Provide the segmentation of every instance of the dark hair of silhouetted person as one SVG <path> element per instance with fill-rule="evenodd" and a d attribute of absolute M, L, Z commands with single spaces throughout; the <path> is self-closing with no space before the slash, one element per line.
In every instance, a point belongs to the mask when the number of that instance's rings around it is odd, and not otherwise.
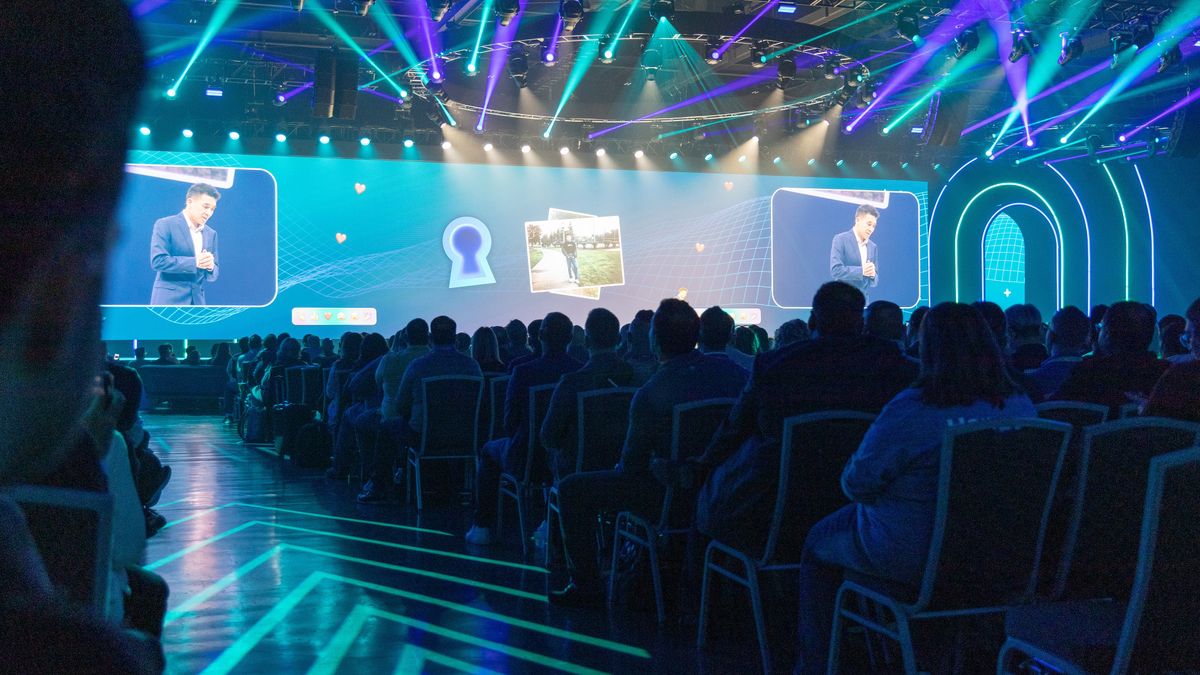
<path fill-rule="evenodd" d="M 982 400 L 1000 408 L 1006 399 L 1020 390 L 1008 375 L 1006 363 L 992 330 L 977 307 L 958 303 L 942 303 L 932 308 L 922 322 L 920 342 L 921 372 L 914 386 L 920 389 L 924 403 L 938 407 L 969 405 Z"/>
<path fill-rule="evenodd" d="M 652 327 L 653 341 L 663 357 L 669 358 L 689 353 L 696 348 L 698 337 L 700 320 L 693 308 L 685 301 L 673 298 L 668 298 L 661 301 L 653 316 Z"/>

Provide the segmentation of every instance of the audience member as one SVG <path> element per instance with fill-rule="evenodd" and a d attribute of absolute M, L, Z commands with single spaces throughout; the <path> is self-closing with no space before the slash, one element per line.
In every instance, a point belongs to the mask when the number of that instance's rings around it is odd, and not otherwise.
<path fill-rule="evenodd" d="M 515 359 L 529 355 L 533 353 L 528 344 L 531 340 L 536 341 L 537 337 L 529 330 L 523 322 L 518 319 L 512 319 L 504 328 L 507 338 L 506 343 L 508 347 L 507 356 L 501 360 L 509 364 Z"/>
<path fill-rule="evenodd" d="M 1196 299 L 1187 309 L 1185 313 L 1185 327 L 1180 340 L 1181 345 L 1187 348 L 1187 352 L 1170 357 L 1170 361 L 1175 364 L 1193 361 L 1200 358 L 1200 299 Z"/>
<path fill-rule="evenodd" d="M 250 379 L 254 383 L 261 381 L 264 372 L 274 361 L 278 344 L 282 339 L 274 334 L 268 334 L 262 341 L 262 348 L 258 353 Z"/>
<path fill-rule="evenodd" d="M 138 346 L 134 350 L 134 358 L 131 364 L 132 367 L 137 368 L 147 363 L 145 347 Z"/>
<path fill-rule="evenodd" d="M 363 339 L 362 333 L 348 331 L 343 334 L 339 342 L 339 359 L 335 361 L 327 378 L 325 389 L 325 399 L 327 403 L 326 420 L 331 432 L 336 431 L 336 426 L 344 409 L 342 395 L 350 374 L 360 355 Z"/>
<path fill-rule="evenodd" d="M 333 342 L 330 338 L 323 338 L 320 342 L 320 353 L 314 363 L 323 368 L 330 368 L 337 361 L 338 357 L 335 351 L 335 346 Z"/>
<path fill-rule="evenodd" d="M 183 362 L 185 365 L 196 366 L 201 364 L 201 356 L 197 347 L 193 346 L 188 346 L 185 351 L 186 356 Z"/>
<path fill-rule="evenodd" d="M 590 353 L 587 347 L 585 328 L 576 324 L 572 329 L 572 338 L 568 348 L 568 355 L 572 358 L 581 363 L 585 362 L 590 358 Z"/>
<path fill-rule="evenodd" d="M 373 421 L 371 415 L 382 405 L 383 389 L 376 383 L 375 374 L 379 363 L 389 350 L 386 339 L 379 333 L 370 333 L 364 337 L 357 361 L 353 365 L 340 395 L 342 405 L 346 406 L 337 422 L 334 436 L 333 463 L 326 475 L 334 479 L 346 479 L 359 454 L 359 422 L 369 423 Z"/>
<path fill-rule="evenodd" d="M 423 318 L 411 319 L 402 331 L 404 338 L 402 346 L 396 347 L 402 342 L 397 340 L 393 347 L 380 361 L 375 373 L 376 382 L 382 388 L 381 419 L 385 421 L 400 416 L 399 406 L 401 381 L 409 365 L 416 359 L 429 353 L 429 326 Z"/>
<path fill-rule="evenodd" d="M 740 547 L 763 543 L 761 529 L 746 528 L 745 523 L 766 523 L 775 497 L 779 453 L 784 419 L 795 415 L 826 410 L 857 410 L 876 413 L 902 390 L 912 384 L 918 373 L 917 365 L 903 355 L 897 341 L 863 333 L 865 296 L 856 288 L 843 282 L 828 282 L 814 295 L 810 324 L 814 338 L 759 357 L 746 388 L 707 451 L 693 462 L 702 471 L 713 469 L 698 499 L 696 524 L 700 533 Z M 794 536 L 797 547 L 802 533 L 786 533 Z"/>
<path fill-rule="evenodd" d="M 540 338 L 540 332 L 542 324 L 542 319 L 535 319 L 528 324 L 529 350 L 522 354 L 516 354 L 516 350 L 510 345 L 510 350 L 515 353 L 510 359 L 506 361 L 508 372 L 511 375 L 516 367 L 537 358 L 541 356 L 542 350 L 542 342 Z"/>
<path fill-rule="evenodd" d="M 883 300 L 878 300 L 871 303 L 866 307 L 864 315 L 864 332 L 868 335 L 894 342 L 898 345 L 903 346 L 905 337 L 905 329 L 902 309 L 895 303 Z"/>
<path fill-rule="evenodd" d="M 498 326 L 492 326 L 491 328 L 497 340 L 501 362 L 506 362 L 511 358 L 508 333 L 504 327 Z"/>
<path fill-rule="evenodd" d="M 982 300 L 971 304 L 983 317 L 1000 349 L 1002 354 L 1009 354 L 1009 340 L 1010 336 L 1005 313 L 996 303 Z M 1035 381 L 1023 371 L 1013 367 L 1011 363 L 1006 359 L 1009 376 L 1033 401 L 1038 402 L 1044 400 L 1045 394 L 1038 389 Z"/>
<path fill-rule="evenodd" d="M 300 342 L 303 346 L 301 358 L 305 362 L 311 364 L 317 364 L 321 354 L 321 343 L 320 338 L 313 334 L 305 334 Z"/>
<path fill-rule="evenodd" d="M 905 351 L 907 356 L 915 359 L 919 359 L 919 330 L 923 320 L 930 308 L 926 305 L 921 305 L 914 309 L 914 311 L 910 314 L 907 326 L 906 343 Z"/>
<path fill-rule="evenodd" d="M 259 397 L 269 411 L 273 405 L 283 402 L 276 397 L 283 392 L 286 371 L 288 368 L 305 365 L 301 359 L 302 351 L 301 343 L 293 338 L 287 338 L 279 344 L 275 361 L 265 371 L 262 379 L 259 384 Z"/>
<path fill-rule="evenodd" d="M 469 544 L 487 545 L 493 542 L 491 527 L 495 524 L 500 474 L 506 472 L 521 474 L 528 458 L 538 470 L 533 475 L 541 479 L 548 475 L 547 457 L 527 457 L 530 444 L 529 391 L 533 386 L 558 383 L 563 375 L 579 370 L 583 365 L 567 355 L 566 351 L 571 338 L 572 324 L 569 318 L 559 312 L 550 312 L 543 320 L 531 322 L 530 332 L 539 336 L 541 356 L 518 363 L 514 362 L 506 393 L 504 420 L 505 437 L 490 441 L 481 448 L 476 485 L 476 511 L 472 526 L 465 536 Z"/>
<path fill-rule="evenodd" d="M 1088 314 L 1091 327 L 1089 346 L 1089 351 L 1095 351 L 1099 349 L 1099 334 L 1103 320 L 1109 308 L 1107 304 L 1097 304 L 1092 307 Z"/>
<path fill-rule="evenodd" d="M 583 367 L 574 372 L 563 375 L 554 391 L 547 414 L 540 431 L 542 443 L 552 455 L 551 467 L 556 477 L 560 478 L 574 472 L 578 453 L 578 394 L 608 388 L 636 386 L 637 376 L 632 367 L 616 355 L 615 349 L 619 339 L 619 319 L 607 309 L 597 308 L 590 311 L 585 322 L 585 339 L 589 356 Z"/>
<path fill-rule="evenodd" d="M 215 352 L 208 365 L 222 370 L 226 370 L 228 365 L 232 358 L 229 342 L 220 342 L 215 345 Z"/>
<path fill-rule="evenodd" d="M 159 345 L 157 349 L 159 356 L 151 365 L 178 365 L 179 362 L 174 353 L 172 345 L 164 343 Z"/>
<path fill-rule="evenodd" d="M 750 357 L 751 362 L 759 351 L 758 339 L 756 334 L 749 326 L 739 326 L 734 329 L 733 336 L 733 347 L 739 352 Z M 749 366 L 745 369 L 749 370 Z"/>
<path fill-rule="evenodd" d="M 750 323 L 749 328 L 754 332 L 757 339 L 757 343 L 758 353 L 762 353 L 771 350 L 770 336 L 766 329 L 759 325 Z"/>
<path fill-rule="evenodd" d="M 754 355 L 745 353 L 733 346 L 734 320 L 728 313 L 718 306 L 712 306 L 704 311 L 700 317 L 700 323 L 698 345 L 701 352 L 707 355 L 728 359 L 748 372 L 754 363 Z"/>
<path fill-rule="evenodd" d="M 1096 352 L 1082 360 L 1055 394 L 1056 399 L 1089 402 L 1109 406 L 1111 417 L 1116 418 L 1122 405 L 1134 402 L 1144 402 L 1169 364 L 1149 350 L 1155 329 L 1156 319 L 1154 310 L 1143 303 L 1121 301 L 1110 306 L 1101 324 Z"/>
<path fill-rule="evenodd" d="M 746 371 L 727 359 L 702 354 L 696 348 L 700 322 L 693 308 L 679 299 L 664 299 L 653 316 L 652 329 L 655 350 L 661 361 L 661 367 L 635 395 L 630 408 L 630 418 L 620 463 L 615 470 L 578 473 L 564 478 L 559 485 L 559 501 L 564 539 L 571 579 L 564 588 L 551 593 L 550 601 L 561 604 L 595 603 L 600 597 L 600 577 L 597 565 L 597 544 L 595 529 L 598 514 L 629 510 L 649 518 L 660 505 L 664 489 L 651 472 L 652 459 L 669 459 L 673 414 L 676 404 L 707 399 L 736 396 L 745 384 Z"/>
<path fill-rule="evenodd" d="M 940 450 L 946 428 L 967 420 L 1036 416 L 1032 402 L 1008 375 L 1003 354 L 977 308 L 946 302 L 933 308 L 924 319 L 920 339 L 921 369 L 918 381 L 886 405 L 842 473 L 841 483 L 846 496 L 853 502 L 816 523 L 809 532 L 803 548 L 800 576 L 799 637 L 801 652 L 797 673 L 825 674 L 835 596 L 845 569 L 911 586 L 920 582 L 925 567 L 932 531 L 938 489 Z"/>
<path fill-rule="evenodd" d="M 1040 311 L 1033 304 L 1013 304 L 1005 310 L 1005 314 L 1009 344 L 1008 352 L 1010 365 L 1017 370 L 1023 372 L 1038 368 L 1049 356 L 1045 343 L 1044 325 Z"/>
<path fill-rule="evenodd" d="M 1028 373 L 1028 377 L 1035 383 L 1037 389 L 1049 398 L 1053 397 L 1089 349 L 1091 325 L 1086 315 L 1077 307 L 1067 306 L 1055 313 L 1051 320 L 1046 336 L 1046 346 L 1048 357 L 1037 369 Z"/>
<path fill-rule="evenodd" d="M 650 337 L 650 333 L 654 312 L 650 310 L 639 310 L 629 325 L 627 336 L 628 348 L 621 358 L 633 367 L 638 379 L 639 384 L 644 383 L 655 373 L 659 365 L 659 360 L 652 352 Z"/>
<path fill-rule="evenodd" d="M 461 354 L 470 356 L 471 347 L 471 336 L 464 332 L 458 332 L 455 337 L 455 349 Z"/>
<path fill-rule="evenodd" d="M 811 335 L 808 323 L 801 319 L 791 319 L 780 325 L 776 330 L 774 342 L 774 349 L 779 350 L 787 346 L 810 339 Z"/>
<path fill-rule="evenodd" d="M 483 375 L 504 375 L 508 369 L 500 359 L 499 348 L 495 333 L 490 327 L 481 327 L 476 330 L 471 339 L 471 356 L 479 365 Z"/>

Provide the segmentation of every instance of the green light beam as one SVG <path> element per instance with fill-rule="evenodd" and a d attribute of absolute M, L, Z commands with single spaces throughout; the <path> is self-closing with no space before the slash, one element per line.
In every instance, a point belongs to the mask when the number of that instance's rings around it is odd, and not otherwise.
<path fill-rule="evenodd" d="M 376 6 L 371 13 L 376 22 L 408 63 L 411 69 L 422 61 L 405 37 L 395 19 L 384 2 L 384 6 Z M 420 75 L 422 83 L 427 83 L 427 77 L 422 71 Z"/>
<path fill-rule="evenodd" d="M 1070 4 L 1064 8 L 1048 2 L 1043 3 L 1031 2 L 1023 6 L 1027 18 L 1035 20 L 1040 16 L 1048 19 L 1047 23 L 1061 26 L 1071 32 L 1075 26 L 1085 26 L 1101 5 L 1101 0 L 1088 0 L 1084 2 Z M 1046 88 L 1061 69 L 1057 62 L 1059 51 L 1048 44 L 1033 54 L 1031 66 L 1027 74 L 1026 83 L 1028 98 L 1032 99 Z"/>
<path fill-rule="evenodd" d="M 660 140 L 687 133 L 697 130 L 723 123 L 726 120 L 715 120 L 679 130 L 657 134 L 656 140 Z"/>
<path fill-rule="evenodd" d="M 560 114 L 573 93 L 582 82 L 587 72 L 592 66 L 600 50 L 599 40 L 588 40 L 580 44 L 576 52 L 575 59 L 563 90 L 562 96 L 548 125 L 542 134 L 542 138 L 549 138 Z M 595 32 L 601 35 L 605 34 L 615 15 L 615 8 L 609 8 L 602 11 L 596 22 Z"/>
<path fill-rule="evenodd" d="M 1023 156 L 1015 160 L 1015 164 L 1023 164 L 1056 152 L 1063 149 L 1084 143 L 1087 139 L 1078 139 L 1065 145 L 1056 145 L 1031 155 Z"/>
<path fill-rule="evenodd" d="M 985 155 L 991 156 L 996 147 L 1014 124 L 1020 113 L 1015 105 L 1008 115 L 1000 131 L 993 140 Z"/>
<path fill-rule="evenodd" d="M 456 119 L 446 105 L 441 100 L 437 95 L 430 96 L 438 105 L 450 126 L 456 128 L 458 125 Z"/>
<path fill-rule="evenodd" d="M 202 53 L 216 36 L 239 4 L 241 0 L 220 0 L 214 9 L 209 22 L 206 26 L 200 39 L 183 70 L 168 91 L 168 96 L 174 97 L 178 92 L 185 78 Z"/>
<path fill-rule="evenodd" d="M 974 50 L 963 59 L 956 62 L 952 67 L 951 71 L 937 81 L 908 108 L 884 127 L 883 132 L 888 135 L 897 125 L 910 116 L 935 94 L 952 83 L 978 61 L 982 56 L 983 50 Z"/>
<path fill-rule="evenodd" d="M 612 41 L 605 50 L 605 58 L 610 59 L 614 57 L 622 34 L 624 33 L 634 14 L 640 6 L 640 0 L 629 0 L 628 8 L 623 19 L 613 37 Z M 656 26 L 655 34 L 658 32 L 658 26 Z"/>
<path fill-rule="evenodd" d="M 481 9 L 479 30 L 477 34 L 472 53 L 467 66 L 467 72 L 474 73 L 478 70 L 478 57 L 484 33 L 489 23 L 489 18 L 492 10 L 493 0 L 485 0 Z"/>
<path fill-rule="evenodd" d="M 1101 165 L 1108 178 L 1114 190 L 1121 212 L 1124 229 L 1125 261 L 1124 292 L 1124 300 L 1130 300 L 1130 238 L 1128 218 L 1124 203 L 1119 189 L 1111 172 L 1106 164 Z"/>
<path fill-rule="evenodd" d="M 310 13 L 315 16 L 327 28 L 347 45 L 377 72 L 382 74 L 387 71 L 378 65 L 354 40 L 352 36 L 318 3 L 309 3 Z M 408 96 L 408 91 L 389 75 L 384 75 L 384 80 L 393 87 L 400 97 L 404 98 Z"/>
<path fill-rule="evenodd" d="M 768 62 L 772 59 L 817 41 L 851 27 L 887 14 L 893 13 L 898 9 L 913 3 L 916 0 L 903 0 L 873 12 L 809 39 L 776 51 L 763 57 L 763 63 Z"/>

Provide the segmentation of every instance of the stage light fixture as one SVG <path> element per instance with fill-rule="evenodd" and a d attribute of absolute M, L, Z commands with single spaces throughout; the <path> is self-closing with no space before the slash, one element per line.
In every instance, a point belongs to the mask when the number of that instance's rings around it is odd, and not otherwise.
<path fill-rule="evenodd" d="M 402 142 L 403 147 L 410 148 L 414 147 L 415 143 L 414 139 L 405 137 Z"/>
<path fill-rule="evenodd" d="M 811 167 L 815 166 L 817 164 L 817 160 L 814 158 L 809 158 L 811 159 L 807 160 L 807 165 Z"/>
<path fill-rule="evenodd" d="M 584 10 L 582 3 L 578 0 L 561 0 L 559 7 L 559 14 L 562 19 L 564 31 L 573 32 L 583 16 Z"/>
<path fill-rule="evenodd" d="M 768 60 L 768 47 L 766 42 L 762 41 L 757 41 L 750 47 L 750 65 L 754 68 L 763 68 Z"/>
<path fill-rule="evenodd" d="M 635 158 L 639 159 L 643 158 L 645 154 L 643 150 L 639 149 L 634 152 L 634 154 Z"/>
<path fill-rule="evenodd" d="M 359 142 L 362 147 L 366 147 L 370 145 L 372 141 L 369 137 L 364 135 L 365 136 L 360 137 Z"/>
<path fill-rule="evenodd" d="M 664 62 L 662 54 L 658 49 L 652 48 L 648 48 L 642 53 L 640 61 L 641 67 L 646 73 L 646 77 L 648 81 L 655 81 L 658 70 L 663 66 Z"/>
<path fill-rule="evenodd" d="M 910 163 L 907 161 L 905 161 L 901 163 L 901 168 L 903 169 L 907 169 L 910 167 Z"/>
<path fill-rule="evenodd" d="M 522 51 L 518 51 L 514 50 L 510 55 L 508 61 L 508 71 L 510 75 L 519 88 L 526 88 L 528 83 L 528 59 L 526 54 Z"/>
<path fill-rule="evenodd" d="M 599 54 L 600 61 L 605 64 L 610 64 L 614 62 L 615 55 L 614 57 L 613 45 L 615 41 L 613 36 L 611 34 L 607 34 L 602 37 L 601 44 L 605 46 L 601 50 Z"/>
<path fill-rule="evenodd" d="M 323 145 L 329 144 L 331 140 L 330 136 L 326 134 L 321 134 L 318 138 L 318 142 Z"/>
<path fill-rule="evenodd" d="M 427 5 L 432 21 L 439 22 L 444 18 L 449 9 L 451 4 L 449 0 L 427 0 Z"/>
<path fill-rule="evenodd" d="M 710 152 L 705 154 L 704 159 L 706 161 L 712 161 L 714 157 L 713 153 Z"/>
<path fill-rule="evenodd" d="M 900 10 L 896 13 L 896 29 L 898 34 L 911 42 L 918 44 L 922 41 L 920 34 L 920 17 L 916 8 L 912 7 L 907 7 Z"/>
<path fill-rule="evenodd" d="M 228 134 L 229 139 L 235 141 L 240 140 L 240 133 L 236 130 L 231 130 Z"/>
<path fill-rule="evenodd" d="M 782 160 L 783 159 L 779 156 L 775 156 L 773 160 L 773 164 L 777 165 L 781 164 Z"/>
<path fill-rule="evenodd" d="M 570 149 L 566 146 L 562 146 L 559 151 L 561 156 L 565 156 L 569 154 L 570 153 Z"/>
<path fill-rule="evenodd" d="M 276 107 L 283 107 L 288 101 L 286 88 L 281 85 L 276 91 L 272 99 L 272 104 Z"/>
<path fill-rule="evenodd" d="M 1183 56 L 1180 46 L 1177 44 L 1163 52 L 1159 59 L 1159 63 L 1156 71 L 1159 75 L 1177 64 L 1182 60 Z"/>
<path fill-rule="evenodd" d="M 669 155 L 669 159 L 673 160 L 677 160 L 680 156 L 680 153 L 676 151 L 672 151 Z"/>
<path fill-rule="evenodd" d="M 880 166 L 880 162 L 878 160 L 874 160 L 870 163 L 871 168 L 877 168 Z"/>
<path fill-rule="evenodd" d="M 143 136 L 150 136 L 152 131 L 150 127 L 146 126 L 141 126 L 138 131 Z"/>
<path fill-rule="evenodd" d="M 1022 24 L 1016 23 L 1012 29 L 1012 39 L 1013 45 L 1008 56 L 1009 63 L 1015 63 L 1019 61 L 1027 55 L 1032 55 L 1038 46 L 1031 31 Z"/>
<path fill-rule="evenodd" d="M 845 159 L 838 159 L 835 164 L 838 168 L 844 167 L 845 163 Z"/>
<path fill-rule="evenodd" d="M 835 78 L 838 74 L 839 70 L 838 66 L 831 56 L 824 61 L 822 68 L 824 79 L 831 80 Z"/>
<path fill-rule="evenodd" d="M 598 157 L 602 157 L 606 156 L 606 150 L 603 148 L 597 148 L 595 152 L 596 156 Z"/>
<path fill-rule="evenodd" d="M 1083 55 L 1084 49 L 1082 39 L 1077 35 L 1072 36 L 1067 32 L 1061 32 L 1060 36 L 1062 44 L 1058 64 L 1063 67 L 1069 62 Z"/>
<path fill-rule="evenodd" d="M 508 26 L 519 11 L 519 5 L 517 0 L 499 0 L 495 5 L 494 12 L 499 21 L 501 26 Z"/>
<path fill-rule="evenodd" d="M 450 141 L 443 141 L 441 144 L 441 148 L 444 150 L 449 150 L 453 147 Z"/>
<path fill-rule="evenodd" d="M 181 130 L 181 135 L 185 138 L 192 138 L 194 135 L 194 131 L 189 128 L 185 128 Z"/>
<path fill-rule="evenodd" d="M 360 16 L 365 17 L 375 2 L 375 0 L 355 0 L 353 3 L 354 11 Z"/>
<path fill-rule="evenodd" d="M 165 91 L 165 96 L 170 99 L 174 99 L 177 95 L 177 91 L 173 86 Z"/>
<path fill-rule="evenodd" d="M 1099 135 L 1092 134 L 1088 136 L 1085 141 L 1088 157 L 1094 160 L 1101 147 L 1101 139 Z"/>
<path fill-rule="evenodd" d="M 532 149 L 530 145 L 526 144 L 523 144 L 520 149 L 523 154 L 527 154 L 531 152 Z"/>
<path fill-rule="evenodd" d="M 797 67 L 793 58 L 789 55 L 778 58 L 777 69 L 777 84 L 779 89 L 785 89 L 795 77 L 797 72 Z"/>
<path fill-rule="evenodd" d="M 277 132 L 274 137 L 277 142 L 282 143 L 287 141 L 287 137 L 286 133 L 282 132 Z"/>
<path fill-rule="evenodd" d="M 974 25 L 963 30 L 954 40 L 956 48 L 954 55 L 955 58 L 960 60 L 973 51 L 979 46 L 979 37 L 977 29 Z"/>
<path fill-rule="evenodd" d="M 305 0 L 291 0 L 291 5 L 292 3 L 293 10 L 298 12 L 303 10 Z"/>
<path fill-rule="evenodd" d="M 1144 16 L 1139 15 L 1130 21 L 1130 28 L 1132 35 L 1132 42 L 1140 51 L 1154 42 L 1155 36 L 1155 32 L 1151 24 L 1149 19 Z"/>
<path fill-rule="evenodd" d="M 483 150 L 486 152 L 491 152 L 494 148 L 493 144 L 489 142 L 488 142 L 483 145 Z"/>
<path fill-rule="evenodd" d="M 672 21 L 674 18 L 675 5 L 673 0 L 652 0 L 649 9 L 649 13 L 652 19 L 657 23 Z"/>
<path fill-rule="evenodd" d="M 705 55 L 705 61 L 710 65 L 715 65 L 721 62 L 723 58 L 723 52 L 720 50 L 723 44 L 719 36 L 711 36 L 706 40 Z"/>
<path fill-rule="evenodd" d="M 557 61 L 557 53 L 554 45 L 548 42 L 544 42 L 541 47 L 541 59 L 542 63 L 548 66 L 554 65 Z"/>

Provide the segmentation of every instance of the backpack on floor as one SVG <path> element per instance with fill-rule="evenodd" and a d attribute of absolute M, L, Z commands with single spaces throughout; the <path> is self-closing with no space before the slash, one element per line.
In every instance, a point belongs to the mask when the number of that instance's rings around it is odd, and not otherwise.
<path fill-rule="evenodd" d="M 239 426 L 242 438 L 245 443 L 271 443 L 271 439 L 269 412 L 262 404 L 252 397 L 248 397 L 245 411 Z"/>
<path fill-rule="evenodd" d="M 311 469 L 324 468 L 329 466 L 332 453 L 332 437 L 324 421 L 316 420 L 303 425 L 297 432 L 291 457 L 293 464 L 298 467 Z"/>

